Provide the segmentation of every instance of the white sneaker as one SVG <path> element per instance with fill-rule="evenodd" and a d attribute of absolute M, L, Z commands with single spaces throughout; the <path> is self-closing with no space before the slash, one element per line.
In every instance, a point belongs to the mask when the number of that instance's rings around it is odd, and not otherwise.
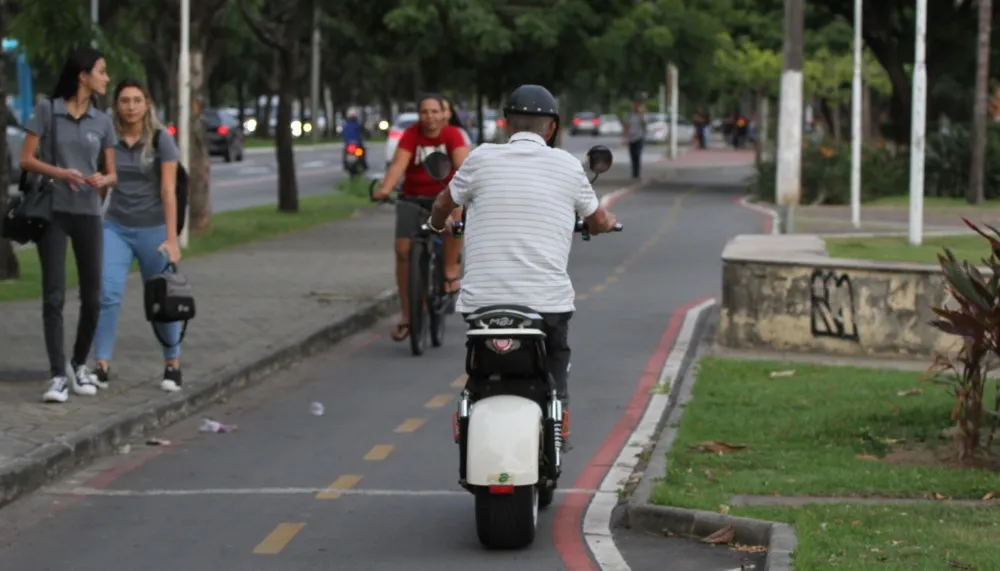
<path fill-rule="evenodd" d="M 63 376 L 57 376 L 52 379 L 50 386 L 47 391 L 43 394 L 43 402 L 48 403 L 64 403 L 68 400 L 69 390 L 67 377 Z"/>
<path fill-rule="evenodd" d="M 98 390 L 96 376 L 88 369 L 86 365 L 68 365 L 67 368 L 68 377 L 74 393 L 78 395 L 89 396 L 93 396 L 97 394 Z"/>

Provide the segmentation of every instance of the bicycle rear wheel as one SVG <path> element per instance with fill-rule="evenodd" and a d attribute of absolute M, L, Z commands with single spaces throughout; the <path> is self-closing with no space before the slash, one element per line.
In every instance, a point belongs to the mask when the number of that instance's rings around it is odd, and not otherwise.
<path fill-rule="evenodd" d="M 408 272 L 408 292 L 411 353 L 415 356 L 419 356 L 423 354 L 429 330 L 429 323 L 427 307 L 428 275 L 428 251 L 424 241 L 413 239 L 411 243 Z"/>

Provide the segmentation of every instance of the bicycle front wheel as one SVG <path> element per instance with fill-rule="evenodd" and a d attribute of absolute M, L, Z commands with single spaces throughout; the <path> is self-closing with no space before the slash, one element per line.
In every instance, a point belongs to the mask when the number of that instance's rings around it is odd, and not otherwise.
<path fill-rule="evenodd" d="M 429 327 L 428 313 L 426 304 L 428 287 L 428 253 L 426 243 L 419 240 L 411 240 L 408 273 L 408 293 L 411 353 L 415 356 L 419 356 L 423 354 Z"/>

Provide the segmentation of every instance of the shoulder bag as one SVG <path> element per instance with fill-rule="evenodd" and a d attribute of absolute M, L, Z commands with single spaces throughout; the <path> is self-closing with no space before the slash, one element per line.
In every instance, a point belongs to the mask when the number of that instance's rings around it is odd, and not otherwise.
<path fill-rule="evenodd" d="M 0 224 L 0 236 L 21 244 L 33 241 L 37 242 L 51 222 L 53 213 L 53 178 L 37 173 L 30 173 L 22 169 L 18 186 L 21 195 L 9 198 L 6 211 L 3 220 Z M 53 166 L 57 164 L 57 122 L 54 110 L 54 102 L 50 99 L 50 115 L 49 120 L 51 158 Z"/>

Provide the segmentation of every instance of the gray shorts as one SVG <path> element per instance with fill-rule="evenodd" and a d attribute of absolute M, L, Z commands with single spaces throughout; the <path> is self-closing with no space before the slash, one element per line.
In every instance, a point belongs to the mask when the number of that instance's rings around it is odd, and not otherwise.
<path fill-rule="evenodd" d="M 395 236 L 397 239 L 402 238 L 410 238 L 418 231 L 420 227 L 427 219 L 430 213 L 417 204 L 400 200 L 396 204 L 396 215 Z"/>

